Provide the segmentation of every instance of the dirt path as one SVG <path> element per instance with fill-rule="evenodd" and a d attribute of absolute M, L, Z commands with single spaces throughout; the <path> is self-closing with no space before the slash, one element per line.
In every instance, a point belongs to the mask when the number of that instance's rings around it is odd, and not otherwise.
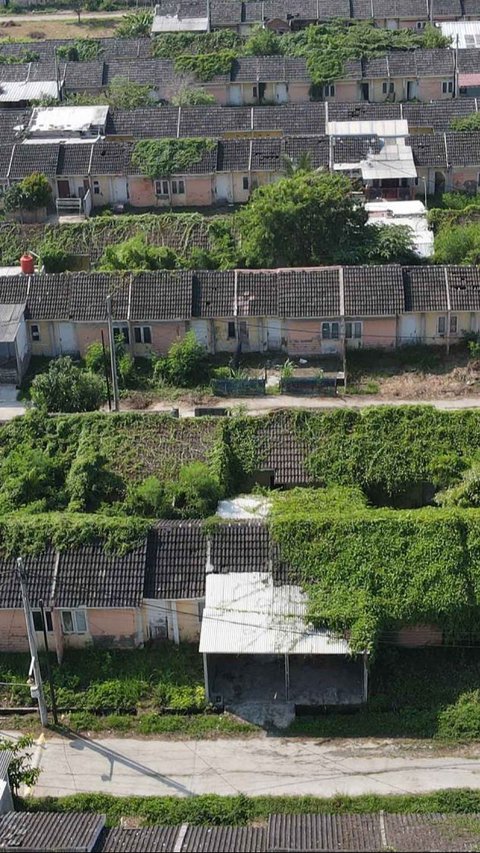
<path fill-rule="evenodd" d="M 13 21 L 19 23 L 27 22 L 56 21 L 64 21 L 77 20 L 77 14 L 75 10 L 43 14 L 42 11 L 30 14 L 0 15 L 0 24 L 6 21 Z M 96 12 L 81 11 L 81 21 L 96 20 L 107 20 L 111 18 L 120 18 L 125 15 L 127 11 L 135 11 L 127 7 L 124 11 Z"/>

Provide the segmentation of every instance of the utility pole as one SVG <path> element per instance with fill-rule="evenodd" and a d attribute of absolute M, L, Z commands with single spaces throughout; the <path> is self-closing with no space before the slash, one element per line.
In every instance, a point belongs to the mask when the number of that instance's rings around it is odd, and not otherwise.
<path fill-rule="evenodd" d="M 46 656 L 47 677 L 48 677 L 52 708 L 52 712 L 55 725 L 58 725 L 58 718 L 56 698 L 54 688 L 52 671 L 50 666 L 49 649 L 47 629 L 46 621 L 46 617 L 43 600 L 39 600 L 39 605 L 42 618 L 42 624 Z"/>
<path fill-rule="evenodd" d="M 103 329 L 102 328 L 101 333 L 102 348 L 104 369 L 106 383 L 109 411 L 111 411 L 111 405 L 110 382 L 108 372 L 108 364 L 105 344 L 104 335 Z"/>
<path fill-rule="evenodd" d="M 117 368 L 115 342 L 112 317 L 111 295 L 108 295 L 106 299 L 107 315 L 110 353 L 112 380 L 113 392 L 114 410 L 118 412 L 119 410 L 119 394 Z"/>
<path fill-rule="evenodd" d="M 29 678 L 33 673 L 34 679 L 34 684 L 31 688 L 31 694 L 33 698 L 37 698 L 40 718 L 42 726 L 48 726 L 48 718 L 47 709 L 44 696 L 42 679 L 39 661 L 35 630 L 33 621 L 33 617 L 27 590 L 26 581 L 23 563 L 23 559 L 21 557 L 17 559 L 17 574 L 20 584 L 25 615 L 25 619 L 31 659 Z"/>

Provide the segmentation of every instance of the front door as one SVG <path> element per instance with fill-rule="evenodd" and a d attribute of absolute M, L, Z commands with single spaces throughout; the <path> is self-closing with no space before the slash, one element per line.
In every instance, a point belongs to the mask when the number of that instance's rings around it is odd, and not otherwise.
<path fill-rule="evenodd" d="M 77 352 L 78 348 L 76 338 L 75 329 L 72 323 L 67 323 L 63 322 L 58 324 L 59 347 L 61 354 L 73 354 Z"/>
<path fill-rule="evenodd" d="M 273 317 L 267 319 L 267 349 L 270 351 L 277 351 L 281 349 L 282 341 L 282 323 L 281 318 Z"/>
<path fill-rule="evenodd" d="M 215 177 L 215 197 L 218 202 L 232 202 L 233 200 L 232 185 L 230 173 L 218 173 Z"/>
<path fill-rule="evenodd" d="M 241 105 L 242 101 L 242 89 L 241 85 L 235 84 L 231 84 L 229 88 L 229 103 L 234 106 Z"/>
<path fill-rule="evenodd" d="M 417 81 L 407 81 L 407 100 L 412 100 L 418 97 L 418 85 Z"/>
<path fill-rule="evenodd" d="M 64 179 L 57 179 L 57 184 L 58 198 L 70 198 L 70 185 L 68 180 Z"/>
<path fill-rule="evenodd" d="M 286 83 L 276 83 L 276 103 L 284 103 L 288 102 L 288 89 Z"/>

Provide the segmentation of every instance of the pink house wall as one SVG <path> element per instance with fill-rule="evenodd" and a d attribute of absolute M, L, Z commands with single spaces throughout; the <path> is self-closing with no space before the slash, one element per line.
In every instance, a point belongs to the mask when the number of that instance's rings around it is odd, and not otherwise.
<path fill-rule="evenodd" d="M 284 331 L 287 341 L 287 352 L 292 355 L 297 354 L 311 354 L 320 353 L 321 349 L 321 321 L 317 319 L 309 320 L 292 319 L 285 321 Z"/>
<path fill-rule="evenodd" d="M 227 105 L 229 102 L 229 88 L 228 84 L 220 85 L 222 86 L 205 83 L 202 86 L 203 89 L 214 97 L 217 104 L 222 105 Z"/>
<path fill-rule="evenodd" d="M 363 332 L 361 342 L 363 347 L 380 347 L 387 348 L 396 346 L 396 317 L 390 317 L 388 318 L 372 318 L 363 320 Z"/>
<path fill-rule="evenodd" d="M 87 634 L 63 634 L 61 640 L 65 648 L 83 647 L 92 643 L 109 647 L 117 646 L 122 647 L 130 647 L 143 642 L 141 611 L 133 608 L 128 609 L 101 608 L 97 609 L 87 609 Z M 26 631 L 24 612 L 19 608 L 9 610 L 0 610 L 0 652 L 19 652 L 28 651 L 28 641 Z M 38 647 L 43 648 L 43 639 L 41 633 L 37 632 Z M 55 647 L 55 641 L 54 634 L 49 634 L 52 651 Z M 54 615 L 60 615 L 60 610 L 55 610 Z"/>
<path fill-rule="evenodd" d="M 310 83 L 306 82 L 297 82 L 295 83 L 289 83 L 288 88 L 288 101 L 291 103 L 306 103 L 309 101 Z"/>
<path fill-rule="evenodd" d="M 478 166 L 464 167 L 453 167 L 452 177 L 453 187 L 460 190 L 470 188 L 466 186 L 470 184 L 472 189 L 478 187 L 478 179 L 480 171 L 480 163 Z"/>
<path fill-rule="evenodd" d="M 173 322 L 151 323 L 152 344 L 148 348 L 144 345 L 135 344 L 135 355 L 143 355 L 150 350 L 160 354 L 165 354 L 168 350 L 172 343 L 179 339 L 183 338 L 188 330 L 188 323 L 184 321 Z"/>
<path fill-rule="evenodd" d="M 451 100 L 454 95 L 451 93 L 442 93 L 442 84 L 444 80 L 453 80 L 453 75 L 451 76 L 446 75 L 444 78 L 440 78 L 426 77 L 419 80 L 418 96 L 421 101 L 440 100 Z"/>
<path fill-rule="evenodd" d="M 213 202 L 213 180 L 211 175 L 187 175 L 182 178 L 185 183 L 185 194 L 181 196 L 171 194 L 171 198 L 155 195 L 155 183 L 149 178 L 136 176 L 129 179 L 129 195 L 132 206 L 141 208 L 150 207 L 210 206 Z"/>
<path fill-rule="evenodd" d="M 397 645 L 411 648 L 432 645 L 442 645 L 443 637 L 443 631 L 434 625 L 417 625 L 415 626 L 405 626 L 398 631 L 395 641 Z"/>
<path fill-rule="evenodd" d="M 342 81 L 340 80 L 335 82 L 335 97 L 327 100 L 332 100 L 336 102 L 345 103 L 355 102 L 360 100 L 360 86 L 359 82 L 354 80 L 348 81 Z"/>

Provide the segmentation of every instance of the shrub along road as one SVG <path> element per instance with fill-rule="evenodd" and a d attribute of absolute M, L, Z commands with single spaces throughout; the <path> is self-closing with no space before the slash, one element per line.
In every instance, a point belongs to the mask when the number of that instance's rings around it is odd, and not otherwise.
<path fill-rule="evenodd" d="M 262 736 L 246 739 L 187 741 L 148 740 L 111 738 L 94 740 L 83 737 L 53 737 L 45 741 L 42 735 L 37 743 L 36 760 L 42 771 L 34 792 L 35 796 L 57 796 L 85 792 L 99 792 L 122 796 L 163 795 L 189 796 L 207 793 L 230 795 L 241 793 L 253 796 L 268 795 L 304 795 L 327 796 L 370 794 L 411 794 L 450 788 L 480 788 L 480 748 L 437 750 L 421 741 L 417 747 L 411 742 L 362 740 L 323 741 Z"/>

